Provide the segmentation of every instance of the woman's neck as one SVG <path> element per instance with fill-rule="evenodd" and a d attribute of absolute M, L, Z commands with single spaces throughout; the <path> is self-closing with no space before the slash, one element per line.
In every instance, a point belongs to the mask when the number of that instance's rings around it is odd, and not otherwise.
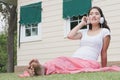
<path fill-rule="evenodd" d="M 100 29 L 100 26 L 98 25 L 92 25 L 92 31 L 96 31 Z"/>

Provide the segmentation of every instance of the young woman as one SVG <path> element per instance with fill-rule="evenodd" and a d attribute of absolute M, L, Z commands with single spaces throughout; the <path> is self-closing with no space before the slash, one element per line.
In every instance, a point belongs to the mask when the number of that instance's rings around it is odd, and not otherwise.
<path fill-rule="evenodd" d="M 98 7 L 93 7 L 89 10 L 88 15 L 89 16 L 83 16 L 83 17 L 80 23 L 72 29 L 68 35 L 68 38 L 74 40 L 80 39 L 80 46 L 78 50 L 74 53 L 72 57 L 59 57 L 47 62 L 43 65 L 45 67 L 40 69 L 38 70 L 43 72 L 41 73 L 45 75 L 60 73 L 60 74 L 73 73 L 85 72 L 102 71 L 120 71 L 120 67 L 115 66 L 111 67 L 106 67 L 107 65 L 107 50 L 109 46 L 110 40 L 110 30 L 108 26 L 104 16 L 101 9 Z M 100 56 L 101 54 L 101 65 L 97 62 L 99 54 Z M 87 26 L 85 25 L 89 25 L 89 28 L 87 29 L 80 29 L 84 26 Z M 34 73 L 36 73 L 35 71 Z M 41 75 L 40 73 L 39 75 Z"/>
<path fill-rule="evenodd" d="M 84 16 L 82 19 L 81 23 L 76 26 L 68 35 L 68 38 L 71 39 L 78 39 L 82 40 L 80 42 L 80 47 L 77 52 L 72 56 L 75 57 L 76 57 L 89 60 L 97 60 L 100 53 L 101 55 L 101 63 L 102 67 L 106 67 L 107 63 L 107 51 L 110 41 L 110 30 L 108 26 L 104 16 L 101 9 L 98 7 L 92 7 L 89 12 L 88 15 L 88 17 Z M 78 34 L 78 30 L 84 26 L 86 25 L 89 24 L 89 29 L 83 30 L 81 30 Z"/>

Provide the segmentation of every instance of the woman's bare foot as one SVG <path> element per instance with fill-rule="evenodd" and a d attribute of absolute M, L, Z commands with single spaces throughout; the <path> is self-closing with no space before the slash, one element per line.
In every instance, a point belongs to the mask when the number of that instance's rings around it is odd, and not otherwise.
<path fill-rule="evenodd" d="M 22 78 L 26 77 L 30 77 L 30 75 L 28 71 L 24 71 L 24 73 L 23 74 L 19 74 L 18 77 Z"/>

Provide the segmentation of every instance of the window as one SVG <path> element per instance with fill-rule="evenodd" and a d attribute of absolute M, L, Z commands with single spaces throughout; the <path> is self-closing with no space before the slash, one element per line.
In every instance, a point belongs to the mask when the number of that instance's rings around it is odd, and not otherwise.
<path fill-rule="evenodd" d="M 33 24 L 29 25 L 29 24 L 25 26 L 25 36 L 27 37 L 34 36 L 38 35 L 38 25 L 37 24 Z"/>
<path fill-rule="evenodd" d="M 81 20 L 82 16 L 76 16 L 78 17 L 74 17 L 70 18 L 70 30 L 72 30 L 75 26 L 81 22 Z"/>
<path fill-rule="evenodd" d="M 72 29 L 80 22 L 83 15 L 87 14 L 92 5 L 91 2 L 92 4 L 91 0 L 63 0 L 63 17 L 65 22 L 63 23 L 65 23 L 64 28 L 64 36 L 65 38 L 70 31 Z M 86 28 L 85 26 L 84 28 Z"/>
<path fill-rule="evenodd" d="M 25 25 L 21 25 L 21 35 L 20 33 L 21 37 L 21 40 L 19 41 L 24 42 L 33 41 L 37 40 L 41 40 L 41 24 L 39 23 L 37 24 L 31 24 Z"/>
<path fill-rule="evenodd" d="M 19 22 L 21 26 L 19 28 L 19 42 L 25 42 L 32 41 L 41 40 L 41 12 L 42 10 L 41 5 L 42 7 L 41 2 L 39 2 L 37 3 L 30 4 L 23 6 L 21 6 L 20 9 L 20 21 Z"/>
<path fill-rule="evenodd" d="M 67 21 L 64 23 L 66 23 L 64 29 L 64 33 L 65 31 L 64 36 L 65 37 L 67 37 L 67 35 L 70 31 L 71 30 L 77 25 L 81 22 L 81 18 L 84 16 L 74 16 L 65 20 Z M 88 28 L 86 26 L 81 29 Z"/>

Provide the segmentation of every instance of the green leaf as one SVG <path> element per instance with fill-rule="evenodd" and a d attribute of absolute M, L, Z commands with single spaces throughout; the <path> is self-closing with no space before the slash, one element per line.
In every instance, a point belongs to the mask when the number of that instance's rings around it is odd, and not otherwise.
<path fill-rule="evenodd" d="M 0 0 L 1 1 L 7 3 L 11 5 L 17 6 L 17 0 Z"/>

